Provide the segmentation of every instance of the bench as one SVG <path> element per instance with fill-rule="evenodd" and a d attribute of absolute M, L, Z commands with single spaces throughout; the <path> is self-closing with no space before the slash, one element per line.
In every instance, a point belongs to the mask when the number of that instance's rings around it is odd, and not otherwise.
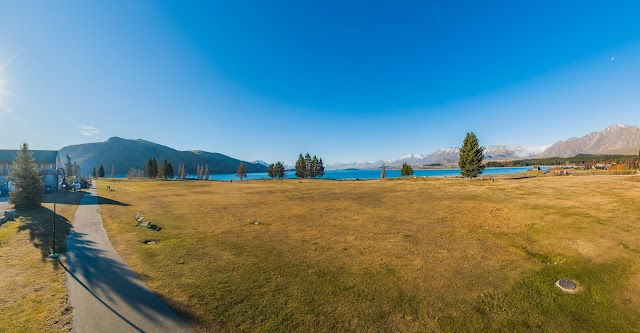
<path fill-rule="evenodd" d="M 149 222 L 145 222 L 144 219 L 145 218 L 138 213 L 135 217 L 136 223 L 137 221 L 137 226 L 147 227 L 149 226 Z"/>

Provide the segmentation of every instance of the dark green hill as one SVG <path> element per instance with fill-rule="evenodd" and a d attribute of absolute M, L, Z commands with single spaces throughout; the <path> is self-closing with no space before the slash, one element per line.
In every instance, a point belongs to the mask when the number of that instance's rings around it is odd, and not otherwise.
<path fill-rule="evenodd" d="M 154 157 L 160 165 L 165 159 L 172 164 L 177 173 L 178 164 L 184 164 L 187 174 L 196 174 L 197 165 L 208 165 L 210 174 L 221 173 L 235 173 L 240 162 L 244 162 L 247 172 L 266 172 L 267 167 L 261 164 L 243 161 L 222 154 L 199 151 L 180 151 L 158 144 L 140 139 L 132 140 L 113 137 L 104 142 L 74 145 L 65 147 L 60 150 L 61 161 L 64 165 L 66 153 L 79 164 L 83 174 L 90 174 L 94 166 L 104 165 L 106 175 L 110 174 L 112 164 L 116 175 L 125 175 L 130 168 L 145 170 L 148 159 Z"/>

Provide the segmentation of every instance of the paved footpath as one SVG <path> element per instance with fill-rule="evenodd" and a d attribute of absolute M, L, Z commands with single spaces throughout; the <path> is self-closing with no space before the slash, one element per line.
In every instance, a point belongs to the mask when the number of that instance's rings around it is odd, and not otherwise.
<path fill-rule="evenodd" d="M 67 245 L 66 261 L 62 261 L 67 274 L 70 305 L 73 307 L 73 328 L 75 332 L 107 332 L 111 333 L 122 332 L 193 332 L 190 328 L 160 299 L 149 289 L 116 252 L 109 240 L 103 226 L 98 203 L 97 190 L 93 187 L 84 196 L 76 212 Z"/>

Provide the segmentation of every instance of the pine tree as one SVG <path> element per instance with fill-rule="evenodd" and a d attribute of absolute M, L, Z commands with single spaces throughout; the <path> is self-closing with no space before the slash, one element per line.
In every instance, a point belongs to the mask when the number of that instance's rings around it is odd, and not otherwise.
<path fill-rule="evenodd" d="M 168 163 L 167 166 L 164 171 L 164 177 L 170 179 L 174 178 L 174 171 L 171 163 Z"/>
<path fill-rule="evenodd" d="M 111 173 L 111 178 L 114 178 L 115 177 L 115 173 L 114 164 L 112 164 Z"/>
<path fill-rule="evenodd" d="M 386 167 L 384 163 L 383 164 L 382 166 L 380 178 L 383 179 L 387 178 L 386 177 Z"/>
<path fill-rule="evenodd" d="M 105 177 L 105 173 L 104 166 L 102 165 L 100 165 L 98 171 L 98 177 L 103 178 Z"/>
<path fill-rule="evenodd" d="M 274 168 L 275 176 L 278 178 L 284 178 L 285 174 L 285 171 L 284 162 L 279 162 L 279 161 L 275 164 Z"/>
<path fill-rule="evenodd" d="M 276 168 L 275 170 L 276 164 L 272 163 L 273 164 L 269 164 L 267 171 L 268 176 L 271 178 L 275 178 L 276 176 Z"/>
<path fill-rule="evenodd" d="M 241 162 L 238 167 L 236 174 L 242 181 L 243 177 L 246 177 L 246 170 L 244 165 L 243 162 Z"/>
<path fill-rule="evenodd" d="M 162 173 L 160 174 L 164 179 L 168 179 L 168 163 L 166 159 L 164 159 L 162 170 Z"/>
<path fill-rule="evenodd" d="M 14 189 L 10 194 L 9 202 L 13 204 L 18 209 L 30 209 L 38 207 L 41 205 L 43 193 L 43 182 L 36 165 L 33 155 L 29 150 L 29 145 L 25 142 L 20 146 L 20 150 L 16 156 L 16 160 L 13 162 L 9 179 L 13 184 Z"/>
<path fill-rule="evenodd" d="M 205 180 L 209 180 L 210 176 L 209 173 L 208 164 L 205 165 L 204 178 Z"/>
<path fill-rule="evenodd" d="M 153 177 L 153 166 L 152 159 L 150 158 L 147 163 L 146 171 L 147 177 L 147 178 L 152 179 Z"/>
<path fill-rule="evenodd" d="M 319 161 L 318 160 L 315 154 L 311 160 L 311 161 L 308 173 L 308 177 L 311 178 L 316 178 L 316 171 L 318 168 Z"/>
<path fill-rule="evenodd" d="M 483 172 L 485 167 L 482 163 L 484 158 L 484 147 L 480 146 L 476 135 L 472 132 L 468 132 L 464 140 L 463 145 L 460 150 L 460 156 L 459 163 L 460 171 L 463 177 L 474 178 Z"/>
<path fill-rule="evenodd" d="M 152 158 L 152 177 L 153 179 L 157 178 L 158 174 L 158 166 L 157 162 L 155 158 Z"/>
<path fill-rule="evenodd" d="M 406 163 L 403 163 L 401 170 L 401 176 L 408 176 L 413 175 L 413 170 L 411 166 L 405 162 Z"/>
<path fill-rule="evenodd" d="M 311 165 L 312 161 L 311 157 L 309 153 L 307 153 L 304 158 L 305 167 L 304 178 L 309 178 L 310 176 Z"/>
<path fill-rule="evenodd" d="M 95 165 L 93 168 L 92 175 L 93 178 L 97 177 L 97 173 Z"/>
<path fill-rule="evenodd" d="M 81 171 L 79 165 L 74 161 L 72 165 L 72 173 L 70 175 L 75 177 L 80 178 Z"/>
<path fill-rule="evenodd" d="M 73 166 L 71 160 L 71 158 L 68 153 L 65 157 L 66 158 L 65 167 L 65 173 L 68 177 L 69 176 L 73 175 Z"/>
<path fill-rule="evenodd" d="M 299 157 L 297 161 L 296 162 L 295 167 L 296 173 L 296 177 L 301 178 L 305 178 L 306 176 L 306 166 L 304 158 L 302 154 L 299 154 Z"/>
<path fill-rule="evenodd" d="M 319 178 L 323 177 L 325 170 L 322 159 L 321 157 L 318 161 L 317 166 L 316 164 L 315 175 L 318 179 Z"/>

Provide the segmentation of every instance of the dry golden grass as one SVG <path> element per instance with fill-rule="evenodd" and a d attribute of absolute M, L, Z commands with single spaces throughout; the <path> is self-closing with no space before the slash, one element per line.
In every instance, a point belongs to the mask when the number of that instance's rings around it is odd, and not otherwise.
<path fill-rule="evenodd" d="M 0 332 L 62 332 L 70 330 L 71 312 L 67 302 L 67 294 L 64 271 L 57 261 L 47 258 L 51 251 L 53 208 L 52 202 L 46 202 L 41 209 L 26 212 L 14 222 L 9 222 L 0 227 Z M 61 246 L 57 252 L 63 252 L 70 224 L 82 194 L 69 193 L 60 195 L 56 211 L 58 215 L 56 225 L 58 229 L 56 237 Z M 52 197 L 47 195 L 44 201 L 50 201 Z"/>
<path fill-rule="evenodd" d="M 637 177 L 583 176 L 492 180 L 432 179 L 353 181 L 292 180 L 233 183 L 194 181 L 154 181 L 106 180 L 99 183 L 100 195 L 104 197 L 101 211 L 111 240 L 130 265 L 198 331 L 317 331 L 327 332 L 346 331 L 370 332 L 389 331 L 468 331 L 631 332 L 640 330 L 640 193 Z M 555 280 L 568 277 L 578 282 L 583 291 L 575 295 L 564 294 L 554 287 Z M 136 227 L 133 217 L 138 212 L 163 229 L 159 231 Z M 143 245 L 149 238 L 159 242 L 154 245 Z M 106 192 L 107 184 L 117 191 Z"/>

